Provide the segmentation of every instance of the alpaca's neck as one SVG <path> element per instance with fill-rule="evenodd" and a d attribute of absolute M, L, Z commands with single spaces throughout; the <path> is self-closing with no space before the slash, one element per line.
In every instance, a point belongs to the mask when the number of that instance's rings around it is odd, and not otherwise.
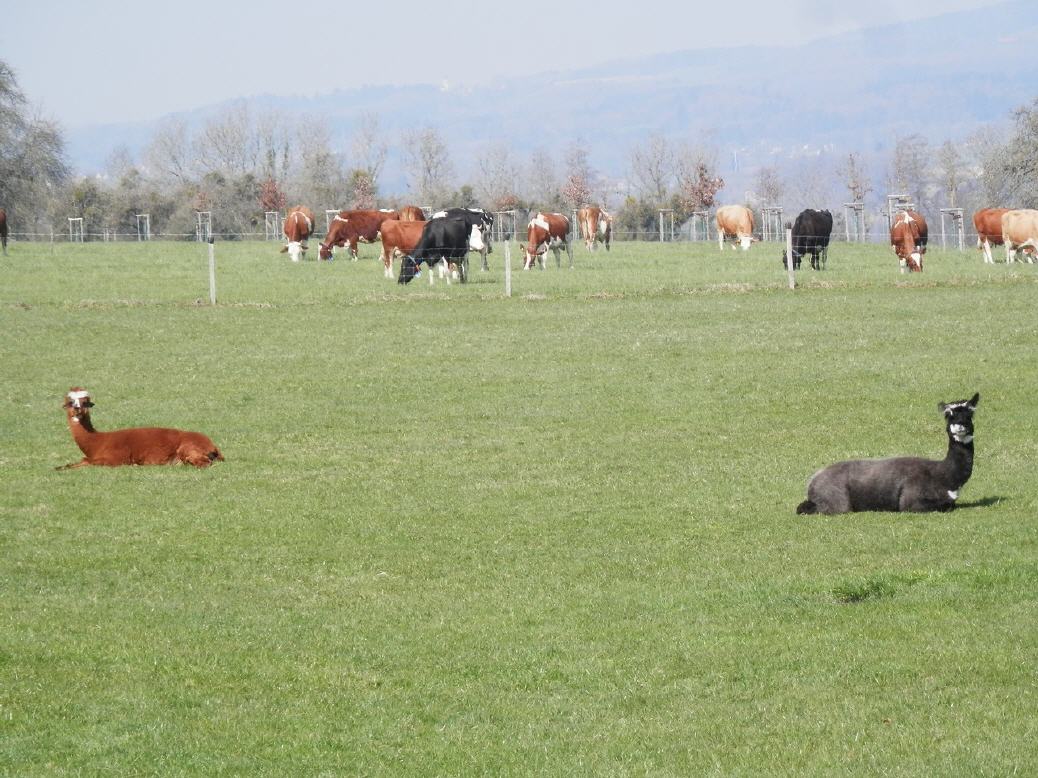
<path fill-rule="evenodd" d="M 70 430 L 75 442 L 84 454 L 89 455 L 90 451 L 93 447 L 99 434 L 92 425 L 89 415 L 84 415 L 79 418 L 69 414 L 68 421 Z"/>
<path fill-rule="evenodd" d="M 948 452 L 942 464 L 949 480 L 953 482 L 952 488 L 956 489 L 967 481 L 971 477 L 974 455 L 974 446 L 972 441 L 965 443 L 957 441 L 949 434 L 949 441 Z"/>

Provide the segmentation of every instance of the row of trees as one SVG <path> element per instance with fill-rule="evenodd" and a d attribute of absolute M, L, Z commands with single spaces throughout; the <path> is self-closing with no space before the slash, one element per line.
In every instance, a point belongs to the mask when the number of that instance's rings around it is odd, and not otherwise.
<path fill-rule="evenodd" d="M 796 163 L 758 168 L 749 191 L 726 191 L 714 148 L 678 143 L 654 134 L 631 150 L 625 180 L 610 180 L 594 168 L 585 144 L 575 140 L 558 158 L 546 149 L 535 150 L 522 161 L 504 144 L 489 144 L 477 155 L 473 169 L 463 172 L 473 183 L 462 183 L 443 134 L 431 126 L 401 134 L 399 160 L 407 182 L 406 194 L 382 191 L 391 137 L 376 115 L 360 120 L 349 143 L 334 144 L 330 126 L 318 117 L 293 119 L 274 112 L 256 114 L 243 102 L 194 129 L 178 119 L 163 124 L 136 159 L 124 148 L 110 155 L 104 175 L 82 178 L 71 175 L 59 127 L 33 114 L 10 68 L 0 60 L 0 204 L 10 212 L 17 233 L 65 230 L 67 216 L 81 216 L 90 232 L 135 233 L 137 213 L 149 213 L 153 233 L 194 235 L 196 210 L 216 212 L 217 232 L 238 236 L 262 231 L 263 213 L 301 202 L 316 208 L 394 206 L 406 202 L 437 207 L 479 205 L 497 210 L 536 208 L 566 211 L 592 202 L 612 208 L 618 236 L 655 237 L 659 208 L 672 209 L 679 224 L 693 213 L 714 208 L 722 191 L 725 200 L 754 206 L 782 204 L 788 212 L 850 201 L 869 201 L 877 175 L 860 153 L 848 154 L 834 171 L 831 158 L 805 158 Z M 993 203 L 1027 207 L 1038 206 L 1038 102 L 1017 110 L 1008 133 L 987 129 L 957 144 L 949 141 L 935 148 L 918 134 L 899 139 L 886 166 L 885 191 L 908 191 L 925 212 L 944 206 L 976 207 Z"/>

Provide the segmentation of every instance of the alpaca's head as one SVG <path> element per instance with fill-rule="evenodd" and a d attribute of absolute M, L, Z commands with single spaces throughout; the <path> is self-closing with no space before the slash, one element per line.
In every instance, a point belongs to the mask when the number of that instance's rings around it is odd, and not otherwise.
<path fill-rule="evenodd" d="M 956 441 L 962 443 L 972 442 L 974 434 L 973 416 L 979 401 L 979 392 L 969 400 L 965 400 L 949 403 L 940 403 L 938 407 L 945 417 L 948 434 Z"/>
<path fill-rule="evenodd" d="M 88 392 L 80 387 L 72 387 L 66 395 L 63 407 L 65 408 L 70 418 L 78 419 L 89 416 L 90 409 L 94 404 L 91 400 Z"/>

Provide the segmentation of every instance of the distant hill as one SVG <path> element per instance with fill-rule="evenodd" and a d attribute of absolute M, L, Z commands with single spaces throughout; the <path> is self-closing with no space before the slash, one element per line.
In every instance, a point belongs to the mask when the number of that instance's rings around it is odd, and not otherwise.
<path fill-rule="evenodd" d="M 1033 0 L 1015 0 L 979 10 L 952 13 L 916 22 L 879 27 L 806 43 L 791 41 L 773 46 L 683 51 L 568 71 L 519 76 L 483 86 L 455 88 L 421 85 L 338 90 L 310 98 L 263 96 L 248 98 L 252 106 L 327 117 L 338 145 L 346 149 L 359 117 L 376 112 L 395 141 L 402 130 L 429 125 L 439 128 L 450 145 L 456 167 L 463 176 L 471 172 L 470 161 L 488 142 L 506 142 L 520 155 L 538 148 L 564 148 L 579 137 L 588 144 L 595 167 L 608 176 L 623 177 L 631 147 L 655 131 L 676 139 L 707 139 L 722 152 L 722 171 L 732 182 L 762 164 L 778 164 L 798 154 L 886 154 L 898 136 L 918 133 L 936 142 L 963 137 L 983 124 L 1007 120 L 1012 110 L 1038 96 L 1038 73 L 1032 57 L 1038 42 L 1038 4 Z M 147 143 L 158 122 L 83 127 L 67 132 L 72 163 L 81 173 L 100 169 L 111 150 L 122 144 L 135 151 Z M 382 186 L 386 192 L 404 189 L 398 161 L 390 158 Z M 206 106 L 184 116 L 199 123 L 227 104 Z"/>

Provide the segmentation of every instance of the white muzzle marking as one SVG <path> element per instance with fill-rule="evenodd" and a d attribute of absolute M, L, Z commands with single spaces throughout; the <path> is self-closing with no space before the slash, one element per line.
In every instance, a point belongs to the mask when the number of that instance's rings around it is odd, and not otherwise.
<path fill-rule="evenodd" d="M 76 391 L 74 392 L 69 392 L 67 396 L 72 403 L 74 407 L 79 408 L 81 407 L 81 401 L 89 397 L 89 393 L 86 391 Z"/>
<path fill-rule="evenodd" d="M 301 243 L 296 241 L 288 243 L 288 252 L 293 262 L 299 262 L 302 255 L 302 250 Z"/>
<path fill-rule="evenodd" d="M 751 237 L 744 236 L 739 238 L 740 245 L 742 250 L 747 251 L 750 247 L 752 241 Z"/>

